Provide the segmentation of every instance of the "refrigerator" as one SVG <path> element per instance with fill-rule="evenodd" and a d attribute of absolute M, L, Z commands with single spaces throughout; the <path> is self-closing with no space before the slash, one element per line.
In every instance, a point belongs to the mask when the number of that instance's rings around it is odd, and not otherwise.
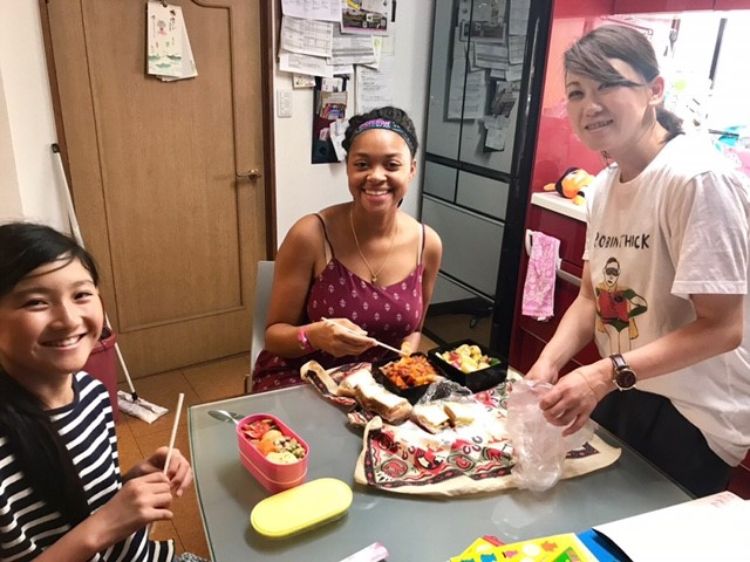
<path fill-rule="evenodd" d="M 424 333 L 441 344 L 469 338 L 507 357 L 510 345 L 515 294 L 539 110 L 553 4 L 551 0 L 438 0 L 435 5 L 421 202 L 421 219 L 440 234 L 443 244 L 443 259 L 424 329 Z"/>

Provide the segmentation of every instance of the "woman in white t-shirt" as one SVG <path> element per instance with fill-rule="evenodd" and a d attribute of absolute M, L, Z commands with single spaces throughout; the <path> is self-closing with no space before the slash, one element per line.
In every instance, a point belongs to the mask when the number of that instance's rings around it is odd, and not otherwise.
<path fill-rule="evenodd" d="M 597 176 L 589 217 L 582 283 L 579 295 L 563 317 L 554 336 L 527 375 L 528 379 L 552 382 L 555 386 L 540 401 L 547 419 L 568 434 L 577 430 L 591 417 L 618 435 L 694 494 L 705 495 L 726 488 L 731 467 L 740 463 L 750 445 L 750 338 L 743 326 L 750 318 L 748 299 L 750 193 L 744 179 L 735 174 L 706 138 L 682 133 L 680 120 L 663 108 L 664 85 L 651 44 L 641 33 L 625 26 L 601 26 L 580 39 L 565 54 L 567 111 L 575 132 L 588 147 L 601 152 L 610 165 Z M 559 378 L 559 370 L 593 337 L 603 358 Z"/>

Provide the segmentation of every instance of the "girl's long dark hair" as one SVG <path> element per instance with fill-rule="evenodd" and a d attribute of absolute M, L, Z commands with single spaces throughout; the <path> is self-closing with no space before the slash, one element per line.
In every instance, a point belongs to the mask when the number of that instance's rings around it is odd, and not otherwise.
<path fill-rule="evenodd" d="M 640 32 L 632 28 L 620 25 L 604 25 L 593 30 L 574 43 L 564 54 L 565 71 L 585 76 L 598 82 L 629 83 L 612 65 L 608 59 L 616 58 L 628 63 L 649 83 L 660 74 L 654 49 L 648 39 Z M 667 130 L 666 142 L 683 133 L 682 120 L 673 113 L 664 108 L 662 103 L 656 110 L 657 121 Z"/>
<path fill-rule="evenodd" d="M 5 436 L 19 466 L 32 486 L 50 506 L 59 511 L 69 524 L 75 525 L 90 515 L 90 511 L 80 478 L 69 453 L 39 399 L 6 373 L 0 364 L 0 434 Z M 21 280 L 38 267 L 56 261 L 78 259 L 91 275 L 94 285 L 98 284 L 98 275 L 93 258 L 72 239 L 45 225 L 18 222 L 0 225 L 0 299 L 10 293 Z"/>

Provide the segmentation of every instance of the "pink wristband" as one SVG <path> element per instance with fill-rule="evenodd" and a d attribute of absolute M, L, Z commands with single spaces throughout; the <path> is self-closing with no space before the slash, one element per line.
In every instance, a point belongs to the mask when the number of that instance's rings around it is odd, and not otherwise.
<path fill-rule="evenodd" d="M 297 331 L 297 339 L 300 349 L 308 353 L 314 351 L 314 348 L 308 339 L 306 331 L 304 327 L 300 327 Z"/>

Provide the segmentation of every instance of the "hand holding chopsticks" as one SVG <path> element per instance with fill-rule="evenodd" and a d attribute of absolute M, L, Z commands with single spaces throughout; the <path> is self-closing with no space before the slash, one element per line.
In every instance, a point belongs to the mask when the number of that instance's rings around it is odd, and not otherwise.
<path fill-rule="evenodd" d="M 398 354 L 403 357 L 407 357 L 411 354 L 384 343 L 372 337 L 358 333 L 347 326 L 346 326 L 341 323 L 334 320 L 323 317 L 320 319 L 328 325 L 334 325 L 338 328 L 352 335 L 366 339 L 378 346 L 385 348 Z"/>

